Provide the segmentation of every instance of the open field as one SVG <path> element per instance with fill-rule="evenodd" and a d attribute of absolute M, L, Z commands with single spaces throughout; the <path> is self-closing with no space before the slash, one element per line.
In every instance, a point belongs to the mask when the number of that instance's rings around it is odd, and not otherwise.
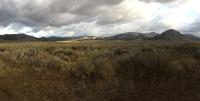
<path fill-rule="evenodd" d="M 3 101 L 68 101 L 200 101 L 200 42 L 160 42 L 156 41 L 152 42 L 113 41 L 78 41 L 76 42 L 38 42 L 16 43 L 0 43 L 0 100 Z"/>

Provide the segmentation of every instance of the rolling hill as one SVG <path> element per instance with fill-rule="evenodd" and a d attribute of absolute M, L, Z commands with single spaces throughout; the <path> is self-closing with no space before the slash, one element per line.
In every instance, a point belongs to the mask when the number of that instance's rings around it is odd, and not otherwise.
<path fill-rule="evenodd" d="M 177 31 L 173 29 L 169 29 L 171 30 L 168 30 L 157 36 L 156 36 L 150 40 L 154 40 L 167 41 L 187 41 L 192 40 L 192 39 L 185 35 L 180 33 L 180 32 Z"/>
<path fill-rule="evenodd" d="M 146 33 L 142 34 L 149 38 L 152 38 L 160 34 L 153 32 L 149 32 L 151 33 Z"/>
<path fill-rule="evenodd" d="M 160 34 L 153 32 L 147 33 L 131 32 L 130 32 L 119 34 L 112 36 L 104 38 L 104 39 L 109 40 L 128 40 L 139 41 L 137 40 L 142 41 L 149 40 L 154 41 L 158 40 L 159 41 L 189 41 L 193 40 L 196 41 L 200 41 L 200 38 L 197 37 L 191 34 L 183 34 L 173 29 L 170 29 Z"/>
<path fill-rule="evenodd" d="M 190 34 L 184 34 L 184 35 L 193 40 L 200 41 L 200 38 L 194 35 Z"/>
<path fill-rule="evenodd" d="M 85 40 L 90 40 L 101 39 L 99 37 L 93 36 L 81 36 L 67 37 L 59 37 L 53 36 L 51 37 L 44 37 L 40 38 L 40 40 L 45 41 L 61 41 L 74 40 L 80 40 L 78 41 Z"/>
<path fill-rule="evenodd" d="M 126 33 L 120 34 L 108 37 L 107 37 L 104 39 L 111 40 L 143 40 L 148 38 L 149 37 L 142 34 L 144 33 L 132 32 L 128 32 Z"/>
<path fill-rule="evenodd" d="M 38 41 L 39 39 L 35 37 L 29 35 L 23 34 L 7 34 L 3 35 L 0 35 L 0 41 Z"/>

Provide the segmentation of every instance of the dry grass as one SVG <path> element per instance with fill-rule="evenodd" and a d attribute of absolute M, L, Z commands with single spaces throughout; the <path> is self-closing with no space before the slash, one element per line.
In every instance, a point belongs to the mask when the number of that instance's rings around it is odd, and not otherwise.
<path fill-rule="evenodd" d="M 174 43 L 160 42 L 143 42 L 115 41 L 84 41 L 80 42 L 69 42 L 65 43 L 61 42 L 41 43 L 42 42 L 24 43 L 4 43 L 0 44 L 0 100 L 11 101 L 15 100 L 18 101 L 85 101 L 170 101 L 196 101 L 200 100 L 200 57 L 200 43 L 196 42 L 190 43 L 178 42 Z"/>

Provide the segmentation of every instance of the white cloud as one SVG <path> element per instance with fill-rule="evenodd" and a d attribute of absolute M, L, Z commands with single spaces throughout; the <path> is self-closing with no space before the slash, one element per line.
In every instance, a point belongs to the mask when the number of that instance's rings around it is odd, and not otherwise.
<path fill-rule="evenodd" d="M 188 0 L 186 1 L 182 4 L 181 5 L 177 5 L 173 7 L 169 8 L 171 7 L 165 8 L 169 10 L 165 10 L 167 11 L 162 13 L 166 13 L 162 15 L 163 17 L 163 19 L 161 19 L 161 23 L 162 22 L 166 25 L 172 28 L 181 29 L 193 23 L 194 23 L 194 22 L 200 15 L 200 5 L 199 7 L 200 1 L 198 0 Z"/>
<path fill-rule="evenodd" d="M 25 26 L 17 23 L 13 23 L 11 24 L 6 27 L 0 26 L 0 32 L 1 36 L 3 34 L 13 34 L 26 33 L 32 32 L 32 28 L 30 27 Z"/>

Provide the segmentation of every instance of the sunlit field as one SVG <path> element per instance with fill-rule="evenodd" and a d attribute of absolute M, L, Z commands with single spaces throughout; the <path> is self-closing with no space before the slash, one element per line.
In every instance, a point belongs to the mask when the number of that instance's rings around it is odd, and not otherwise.
<path fill-rule="evenodd" d="M 200 100 L 200 43 L 198 42 L 150 42 L 115 41 L 74 41 L 70 42 L 43 42 L 11 43 L 0 43 L 0 100 L 17 101 L 195 101 Z"/>

